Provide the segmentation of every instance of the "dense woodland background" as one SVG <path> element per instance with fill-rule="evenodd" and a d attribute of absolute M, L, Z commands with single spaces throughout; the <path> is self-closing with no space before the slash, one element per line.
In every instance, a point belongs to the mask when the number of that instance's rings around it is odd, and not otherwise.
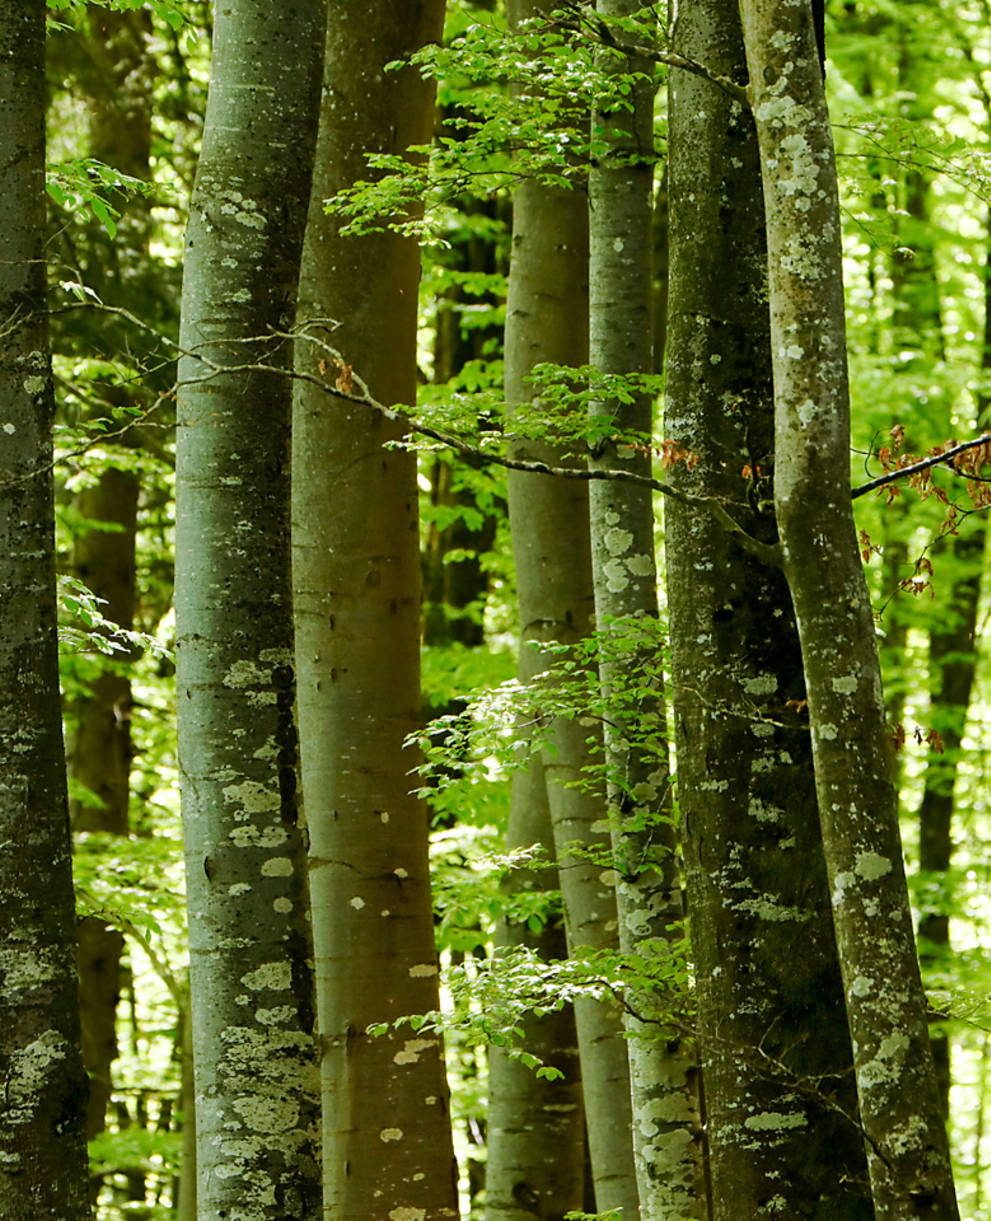
<path fill-rule="evenodd" d="M 397 152 L 373 134 L 395 121 L 409 127 L 396 139 L 425 147 L 418 157 L 378 160 L 375 187 L 359 188 L 329 218 L 315 205 L 309 235 L 359 251 L 333 267 L 336 329 L 321 322 L 320 251 L 307 247 L 296 363 L 333 390 L 320 421 L 297 379 L 294 523 L 300 549 L 332 558 L 310 570 L 297 556 L 297 629 L 314 664 L 329 648 L 321 580 L 348 604 L 348 557 L 372 548 L 399 479 L 409 524 L 414 476 L 419 510 L 422 700 L 415 709 L 415 661 L 399 660 L 403 629 L 378 620 L 339 646 L 345 672 L 372 674 L 322 724 L 300 694 L 306 813 L 361 801 L 387 824 L 393 796 L 375 796 L 382 745 L 374 718 L 406 717 L 415 743 L 392 771 L 414 772 L 430 821 L 430 880 L 444 1017 L 386 1029 L 410 1007 L 391 1008 L 388 950 L 362 950 L 350 925 L 326 957 L 356 992 L 347 1036 L 372 1045 L 368 1082 L 395 1058 L 436 1055 L 443 1030 L 462 1216 L 516 1221 L 607 1209 L 612 1198 L 603 1166 L 628 1160 L 621 1149 L 600 1156 L 599 1181 L 583 1150 L 596 1138 L 594 1113 L 628 1145 L 629 1122 L 586 1062 L 585 1040 L 641 1057 L 646 1081 L 658 1041 L 682 1064 L 693 1064 L 696 983 L 704 1015 L 706 950 L 692 956 L 676 909 L 652 898 L 643 941 L 659 934 L 662 951 L 603 932 L 591 891 L 569 897 L 568 886 L 612 887 L 661 844 L 656 895 L 677 891 L 680 775 L 705 807 L 706 777 L 719 776 L 729 745 L 712 740 L 709 756 L 668 755 L 661 674 L 673 701 L 712 670 L 702 651 L 673 674 L 665 631 L 668 575 L 673 616 L 722 594 L 702 591 L 706 567 L 724 592 L 735 585 L 718 558 L 698 561 L 697 593 L 671 553 L 707 517 L 654 492 L 661 628 L 579 642 L 591 632 L 589 596 L 564 572 L 582 544 L 585 482 L 560 480 L 572 502 L 540 500 L 547 477 L 510 472 L 486 455 L 572 466 L 652 457 L 655 475 L 694 495 L 747 505 L 760 532 L 770 501 L 774 452 L 766 421 L 756 417 L 742 459 L 665 416 L 665 372 L 686 399 L 687 353 L 711 363 L 746 363 L 734 335 L 751 324 L 739 313 L 706 351 L 686 334 L 684 318 L 702 318 L 722 296 L 743 300 L 740 277 L 730 264 L 709 268 L 708 305 L 686 305 L 687 283 L 714 247 L 697 220 L 702 250 L 692 253 L 695 220 L 707 215 L 702 170 L 677 166 L 727 92 L 681 69 L 681 78 L 715 92 L 686 102 L 679 116 L 668 90 L 678 68 L 620 54 L 602 60 L 604 43 L 690 54 L 694 15 L 736 7 L 681 0 L 678 14 L 601 4 L 595 13 L 574 6 L 555 24 L 548 6 L 448 0 L 440 47 L 427 50 L 418 73 L 383 66 L 433 39 L 429 5 L 332 4 L 315 199 L 324 200 L 367 175 L 366 151 Z M 55 396 L 57 582 L 80 979 L 82 1047 L 91 1084 L 87 1116 L 93 1204 L 101 1221 L 229 1215 L 202 1198 L 198 1215 L 189 1167 L 194 1163 L 189 966 L 175 704 L 176 377 L 195 384 L 205 367 L 237 400 L 290 379 L 248 367 L 286 364 L 293 309 L 242 323 L 248 357 L 216 335 L 197 345 L 242 283 L 224 274 L 187 309 L 180 340 L 183 243 L 197 173 L 211 64 L 213 5 L 50 2 L 47 34 L 48 223 L 45 244 Z M 843 231 L 853 486 L 980 435 L 991 403 L 991 9 L 986 0 L 844 0 L 825 4 L 825 83 L 834 130 Z M 875 615 L 903 847 L 928 1004 L 939 1096 L 946 1106 L 960 1217 L 991 1219 L 991 928 L 986 730 L 988 600 L 984 579 L 986 447 L 965 468 L 934 468 L 855 499 L 857 531 Z M 544 225 L 557 252 L 581 242 L 590 179 L 616 229 L 606 251 L 635 232 L 650 245 L 637 247 L 653 320 L 630 322 L 617 301 L 583 347 L 585 270 L 561 262 L 547 270 L 512 263 Z M 367 1115 L 341 1119 L 372 1169 L 356 1169 L 327 1216 L 372 1219 L 406 1122 L 389 1087 L 361 1086 L 361 1101 L 324 1079 L 325 1130 L 330 1097 Z M 820 996 L 789 1001 L 800 1017 L 758 1023 L 746 1069 L 772 1093 L 830 1093 L 829 1067 L 785 1069 L 795 1045 L 819 1039 L 830 1019 L 810 1016 Z M 371 832 L 309 830 L 315 936 L 320 922 L 339 926 L 348 861 L 373 854 Z M 715 928 L 724 961 L 796 972 L 818 934 L 757 907 L 778 938 L 769 950 L 754 924 Z M 180 392 L 180 447 L 188 446 L 188 554 L 236 520 L 208 517 L 195 408 Z M 555 1165 L 531 1200 L 512 1176 L 493 1187 L 494 1140 L 521 1141 Z M 221 475 L 282 480 L 277 435 L 250 477 L 248 453 L 266 433 L 263 412 Z M 772 709 L 758 679 L 749 716 L 770 735 L 806 709 L 801 683 Z M 354 481 L 349 428 L 387 440 L 380 483 Z M 194 209 L 187 289 L 209 282 L 211 203 Z M 865 1193 L 828 1213 L 764 1202 L 731 1215 L 869 1217 Z M 576 1035 L 559 1003 L 576 999 L 580 1024 L 611 1023 L 611 1033 L 578 1034 L 585 1074 L 585 1125 L 575 1095 Z M 827 1156 L 806 1134 L 791 1155 L 757 1144 L 739 1154 L 752 1167 Z M 739 231 L 746 186 L 729 186 L 715 208 L 721 241 Z M 385 564 L 393 604 L 415 621 L 417 575 Z M 393 405 L 414 394 L 424 433 L 387 423 L 362 401 Z M 519 809 L 571 802 L 552 841 L 534 831 Z M 825 1178 L 844 1179 L 843 1146 L 857 1129 L 849 1112 L 831 1138 Z M 619 178 L 639 175 L 648 225 L 621 212 Z M 947 1204 L 880 1207 L 878 1217 L 952 1217 Z M 436 1199 L 385 1213 L 397 1221 L 450 1215 Z M 798 809 L 810 790 L 811 758 L 781 789 Z M 604 794 L 632 816 L 610 850 Z M 271 191 L 280 226 L 309 190 L 293 202 L 294 179 Z M 625 146 L 608 122 L 588 144 L 592 99 L 615 115 Z M 528 1106 L 568 1122 L 552 1129 L 547 1146 L 534 1135 Z M 559 594 L 535 591 L 541 565 L 561 564 Z M 609 347 L 640 329 L 647 356 L 629 358 Z M 641 769 L 624 789 L 615 751 L 630 750 Z M 568 601 L 567 639 L 539 607 Z M 727 481 L 721 492 L 693 482 L 696 461 Z M 296 5 L 282 15 L 287 49 L 304 23 Z M 415 353 L 409 319 L 417 281 L 416 241 L 422 243 Z M 399 886 L 405 865 L 366 901 L 380 907 Z M 593 521 L 614 523 L 629 509 L 593 503 Z M 728 420 L 751 391 L 725 389 Z M 669 174 L 700 187 L 669 199 Z M 243 1216 L 313 1216 L 303 1205 Z M 549 363 L 537 388 L 524 380 L 533 360 Z M 188 577 L 184 603 L 194 615 L 202 589 Z M 569 909 L 570 966 L 561 928 L 562 890 Z M 300 691 L 318 690 L 300 652 Z M 640 611 L 652 623 L 653 567 Z M 689 903 L 718 902 L 689 880 Z M 682 1216 L 677 1199 L 643 1216 Z M 217 215 L 240 207 L 235 196 L 216 197 Z M 362 757 L 326 778 L 327 760 Z M 14 23 L 19 5 L 0 3 L 0 20 Z M 279 132 L 279 107 L 267 119 L 273 149 Z M 190 873 L 212 882 L 208 854 Z M 564 559 L 546 559 L 556 529 Z M 231 735 L 208 749 L 246 749 Z M 28 1217 L 0 1197 L 0 1216 Z M 652 34 L 677 17 L 671 42 Z M 341 238 L 342 209 L 359 235 Z M 244 386 L 230 370 L 236 363 L 256 380 Z M 381 234 L 398 215 L 406 236 Z M 235 654 L 244 624 L 230 619 Z M 225 766 L 201 765 L 221 785 Z M 637 824 L 635 811 L 653 802 L 653 815 Z M 436 116 L 429 118 L 430 90 L 436 80 Z"/>

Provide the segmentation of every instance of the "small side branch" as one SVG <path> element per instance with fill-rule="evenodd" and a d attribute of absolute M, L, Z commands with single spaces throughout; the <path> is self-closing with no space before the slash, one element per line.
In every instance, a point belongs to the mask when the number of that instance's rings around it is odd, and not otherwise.
<path fill-rule="evenodd" d="M 960 473 L 953 464 L 953 459 L 963 453 L 983 445 L 991 444 L 991 433 L 984 433 L 978 438 L 963 442 L 941 453 L 889 472 L 851 490 L 851 499 L 855 500 L 868 493 L 937 466 L 945 466 L 956 474 Z"/>

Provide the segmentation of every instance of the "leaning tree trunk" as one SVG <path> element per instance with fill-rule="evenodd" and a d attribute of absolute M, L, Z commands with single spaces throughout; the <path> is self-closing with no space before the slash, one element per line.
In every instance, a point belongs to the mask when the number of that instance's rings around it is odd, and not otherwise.
<path fill-rule="evenodd" d="M 958 1214 L 928 1031 L 905 882 L 873 618 L 854 531 L 849 484 L 849 405 L 838 197 L 833 147 L 809 4 L 776 0 L 743 0 L 741 8 L 753 106 L 761 155 L 768 245 L 776 446 L 774 495 L 785 572 L 794 603 L 801 641 L 822 830 L 877 1221 L 955 1221 Z"/>
<path fill-rule="evenodd" d="M 831 914 L 808 731 L 799 712 L 805 698 L 800 649 L 787 585 L 779 569 L 760 564 L 705 512 L 670 499 L 665 504 L 666 559 L 678 784 L 696 984 L 713 1215 L 718 1221 L 779 1216 L 869 1221 L 873 1212 L 852 1073 L 852 1058 Z M 669 289 L 666 438 L 691 451 L 693 466 L 677 465 L 670 477 L 682 491 L 721 500 L 750 534 L 771 545 L 777 537 L 770 494 L 774 460 L 773 405 L 764 223 L 756 134 L 749 112 L 710 81 L 675 70 L 670 80 Z M 680 10 L 673 41 L 677 50 L 725 77 L 745 80 L 742 34 L 736 0 L 695 0 Z"/>
<path fill-rule="evenodd" d="M 0 1107 L 0 1216 L 6 1221 L 76 1221 L 89 1215 L 85 1136 L 86 1084 L 80 1047 L 73 899 L 56 636 L 54 522 L 51 475 L 53 403 L 45 296 L 45 6 L 7 0 L 0 5 L 0 190 L 4 218 L 0 286 L 4 339 L 0 363 L 0 556 L 0 676 L 0 1030 L 0 1078 L 4 1082 Z"/>
<path fill-rule="evenodd" d="M 438 976 L 428 869 L 428 816 L 413 792 L 416 757 L 403 744 L 420 720 L 419 660 L 420 582 L 415 454 L 385 447 L 405 432 L 370 409 L 301 382 L 295 404 L 293 521 L 301 744 L 308 828 L 323 1082 L 325 1216 L 339 1221 L 456 1217 L 457 1201 L 442 1041 L 399 1028 L 374 1038 L 367 1027 L 438 1008 Z M 334 7 L 328 33 L 324 106 L 300 291 L 298 368 L 346 387 L 351 374 L 319 346 L 326 339 L 382 402 L 412 404 L 416 390 L 416 329 L 419 253 L 415 242 L 394 234 L 342 238 L 339 221 L 324 212 L 323 201 L 367 173 L 366 152 L 396 153 L 430 138 L 433 94 L 416 71 L 388 72 L 384 67 L 440 35 L 442 3 L 348 2 Z"/>
<path fill-rule="evenodd" d="M 598 481 L 590 485 L 589 496 L 596 620 L 602 643 L 599 669 L 603 700 L 609 710 L 604 734 L 621 950 L 648 958 L 660 953 L 683 915 L 670 802 L 664 698 L 656 632 L 644 629 L 658 618 L 651 490 L 626 482 Z M 648 77 L 632 81 L 628 109 L 609 107 L 593 114 L 592 136 L 607 149 L 592 168 L 589 181 L 590 295 L 589 362 L 599 374 L 647 374 L 653 370 L 652 279 L 653 90 Z M 694 1054 L 677 1030 L 678 995 L 653 996 L 648 988 L 632 988 L 626 1017 L 631 1073 L 634 1148 L 641 1217 L 646 1221 L 677 1221 L 701 1213 Z M 642 444 L 652 429 L 652 404 L 642 393 L 631 403 L 605 400 L 592 403 L 589 420 L 614 432 L 639 434 L 640 449 L 617 445 L 612 437 L 595 438 L 591 465 L 650 474 L 649 449 Z M 639 0 L 599 0 L 598 11 L 604 19 L 628 17 L 640 10 Z M 649 64 L 634 60 L 628 64 L 607 53 L 602 63 L 611 72 L 649 74 Z M 654 720 L 659 749 L 634 741 L 647 720 Z M 630 707 L 630 676 L 639 684 Z M 668 1030 L 663 1040 L 657 1036 L 656 1021 Z"/>
<path fill-rule="evenodd" d="M 273 334 L 291 326 L 315 138 L 325 14 L 321 0 L 231 0 L 217 9 L 208 107 L 186 242 L 178 415 L 176 592 L 178 719 L 189 916 L 198 1156 L 198 1208 L 201 1221 L 240 1217 L 313 1219 L 320 1209 L 319 1108 L 305 850 L 298 812 L 289 536 L 290 348 Z"/>

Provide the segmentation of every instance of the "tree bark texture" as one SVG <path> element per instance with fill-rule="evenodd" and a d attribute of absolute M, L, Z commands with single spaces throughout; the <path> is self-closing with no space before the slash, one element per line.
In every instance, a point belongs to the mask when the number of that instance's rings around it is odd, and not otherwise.
<path fill-rule="evenodd" d="M 233 0 L 217 9 L 206 123 L 186 238 L 178 407 L 176 611 L 179 742 L 189 915 L 198 1151 L 198 1208 L 201 1221 L 316 1218 L 320 1212 L 319 1105 L 305 849 L 298 811 L 289 535 L 290 348 L 276 336 L 292 324 L 316 129 L 325 12 L 321 0 L 294 0 L 274 7 L 265 0 Z"/>
<path fill-rule="evenodd" d="M 785 570 L 796 611 L 806 683 L 820 816 L 876 1214 L 879 1221 L 956 1220 L 958 1214 L 929 1040 L 905 881 L 873 618 L 853 525 L 849 479 L 849 412 L 839 214 L 834 153 L 809 5 L 773 0 L 743 0 L 741 8 L 752 99 L 761 157 L 767 233 L 775 407 L 775 502 Z"/>
<path fill-rule="evenodd" d="M 869 1221 L 873 1212 L 852 1076 L 852 1061 L 818 816 L 799 641 L 784 574 L 749 557 L 710 516 L 669 499 L 664 508 L 679 798 L 696 984 L 713 1215 L 718 1221 L 786 1217 Z M 676 70 L 670 78 L 670 280 L 665 438 L 691 451 L 693 465 L 678 463 L 669 476 L 685 492 L 719 499 L 749 533 L 772 545 L 777 539 L 771 496 L 774 462 L 774 425 L 763 203 L 756 136 L 751 115 L 713 83 Z M 695 0 L 680 10 L 672 41 L 677 50 L 728 78 L 746 80 L 742 36 L 736 0 Z"/>
<path fill-rule="evenodd" d="M 651 490 L 620 482 L 598 481 L 589 485 L 596 624 L 603 642 L 599 670 L 603 701 L 609 710 L 605 730 L 605 756 L 621 950 L 649 958 L 660 951 L 683 912 L 671 813 L 665 701 L 655 633 L 639 633 L 636 621 L 657 622 L 658 612 Z M 653 92 L 649 64 L 604 53 L 603 67 L 617 73 L 642 73 L 631 85 L 628 109 L 597 110 L 592 117 L 592 140 L 603 147 L 589 177 L 590 301 L 589 363 L 600 373 L 624 375 L 653 372 L 652 267 Z M 640 1213 L 644 1221 L 674 1221 L 701 1213 L 694 1054 L 669 1024 L 667 1037 L 659 1039 L 651 1019 L 675 1011 L 681 998 L 652 996 L 648 988 L 633 989 L 625 1022 L 629 1038 L 634 1146 Z M 613 422 L 617 432 L 651 435 L 652 403 L 643 394 L 630 404 L 606 400 L 591 404 L 590 422 Z M 594 440 L 592 465 L 650 474 L 650 453 L 618 445 L 609 437 Z M 598 0 L 597 9 L 602 19 L 629 17 L 640 10 L 639 0 Z M 656 724 L 657 749 L 629 741 L 650 717 Z M 630 674 L 643 674 L 634 709 L 621 703 Z"/>
<path fill-rule="evenodd" d="M 81 1055 L 65 763 L 59 693 L 55 591 L 54 516 L 51 479 L 53 400 L 45 295 L 45 6 L 20 0 L 0 3 L 0 195 L 3 211 L 0 306 L 4 337 L 0 366 L 0 641 L 0 1016 L 3 1040 L 0 1046 L 0 1216 L 6 1221 L 76 1221 L 89 1215 L 85 1134 L 86 1082 Z"/>
<path fill-rule="evenodd" d="M 505 388 L 510 411 L 534 398 L 527 377 L 538 362 L 581 366 L 587 359 L 587 204 L 583 194 L 526 182 L 515 193 L 506 331 Z M 581 483 L 510 471 L 507 484 L 520 622 L 520 678 L 532 680 L 549 665 L 539 648 L 550 643 L 575 644 L 592 632 L 593 597 L 587 491 Z M 562 716 L 552 724 L 542 763 L 560 882 L 569 953 L 617 947 L 615 891 L 610 873 L 599 863 L 611 850 L 602 796 L 574 787 L 592 760 L 588 744 L 592 730 Z M 583 998 L 575 1006 L 589 1153 L 598 1209 L 622 1208 L 636 1212 L 637 1200 L 631 1141 L 628 1055 L 619 1011 L 613 1003 Z M 547 442 L 521 439 L 515 443 L 514 456 L 553 464 L 574 462 L 561 447 Z M 540 5 L 516 3 L 510 14 L 517 22 L 544 10 Z"/>
<path fill-rule="evenodd" d="M 457 1216 L 457 1199 L 443 1050 L 439 1037 L 417 1035 L 406 1027 L 372 1038 L 367 1027 L 438 1008 L 438 974 L 428 868 L 428 817 L 423 803 L 411 793 L 416 756 L 403 743 L 420 721 L 419 656 L 420 582 L 415 454 L 384 447 L 405 431 L 369 409 L 302 384 L 295 399 L 293 522 L 299 704 L 305 801 L 308 820 L 324 1112 L 324 1209 L 332 1221 L 430 1220 Z M 331 343 L 381 402 L 411 405 L 416 392 L 416 328 L 419 255 L 416 242 L 391 234 L 344 238 L 322 202 L 369 172 L 365 156 L 374 151 L 396 153 L 429 139 L 433 113 L 432 91 L 416 71 L 386 71 L 386 66 L 440 35 L 444 7 L 437 0 L 349 2 L 334 6 L 329 27 L 319 146 L 301 281 L 299 321 L 313 338 Z M 298 367 L 325 378 L 348 377 L 318 345 L 304 338 L 297 342 Z"/>

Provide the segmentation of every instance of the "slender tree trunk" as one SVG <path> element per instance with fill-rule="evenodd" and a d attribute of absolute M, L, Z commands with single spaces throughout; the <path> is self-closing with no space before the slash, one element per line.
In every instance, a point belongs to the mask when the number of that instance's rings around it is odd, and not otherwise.
<path fill-rule="evenodd" d="M 579 366 L 587 359 L 587 207 L 584 195 L 525 182 L 515 193 L 505 352 L 506 398 L 511 410 L 534 397 L 526 378 L 540 361 Z M 548 666 L 539 646 L 554 642 L 572 645 L 591 633 L 593 600 L 587 492 L 581 483 L 510 472 L 507 481 L 521 633 L 520 678 L 528 682 Z M 563 717 L 553 723 L 542 763 L 561 888 L 568 950 L 617 948 L 615 891 L 609 874 L 598 862 L 610 851 L 601 795 L 575 787 L 592 759 L 588 745 L 589 729 Z M 630 1130 L 629 1066 L 620 1013 L 614 1004 L 583 998 L 575 1006 L 589 1154 L 598 1210 L 620 1208 L 635 1216 L 637 1199 Z M 517 441 L 514 456 L 553 463 L 575 461 L 548 442 Z M 509 12 L 515 23 L 548 10 L 547 5 L 516 2 Z"/>
<path fill-rule="evenodd" d="M 295 400 L 294 479 L 294 564 L 302 758 L 310 853 L 324 1108 L 324 1216 L 335 1221 L 453 1218 L 457 1203 L 443 1048 L 439 1038 L 417 1036 L 406 1027 L 372 1038 L 368 1025 L 438 1008 L 438 981 L 427 856 L 428 824 L 425 806 L 410 792 L 416 759 L 403 743 L 420 720 L 418 520 L 415 455 L 383 446 L 404 434 L 373 411 L 303 384 Z M 328 33 L 324 101 L 301 284 L 299 321 L 314 339 L 329 341 L 382 402 L 413 403 L 416 389 L 416 321 L 419 256 L 415 242 L 391 234 L 342 239 L 337 219 L 324 214 L 323 201 L 368 172 L 366 153 L 395 152 L 430 138 L 433 93 L 416 71 L 388 72 L 384 67 L 440 35 L 443 4 L 348 0 L 334 7 Z M 346 378 L 316 342 L 297 343 L 300 368 Z"/>
<path fill-rule="evenodd" d="M 0 448 L 0 675 L 0 1026 L 4 1034 L 0 1049 L 0 1216 L 6 1221 L 79 1221 L 89 1215 L 85 1135 L 86 1085 L 80 1046 L 74 918 L 64 754 L 60 708 L 55 601 L 54 518 L 51 477 L 53 401 L 45 296 L 45 9 L 40 4 L 8 0 L 0 5 L 0 195 L 3 209 L 3 254 L 0 260 L 0 313 L 5 334 L 0 366 L 0 396 L 3 442 Z"/>
<path fill-rule="evenodd" d="M 527 1019 L 522 1042 L 526 1050 L 563 1073 L 563 1078 L 552 1082 L 538 1079 L 533 1071 L 495 1045 L 489 1049 L 489 1091 L 486 1175 L 486 1221 L 561 1221 L 565 1213 L 582 1209 L 585 1143 L 579 1056 L 573 1009 L 567 1007 L 557 1012 Z M 514 776 L 506 851 L 553 842 L 545 779 L 539 756 Z M 546 960 L 563 959 L 567 952 L 563 926 L 552 917 L 537 934 L 506 917 L 496 932 L 496 947 L 527 946 Z M 538 873 L 528 868 L 508 876 L 506 893 L 557 889 L 558 879 L 555 866 Z"/>
<path fill-rule="evenodd" d="M 775 0 L 743 0 L 741 7 L 752 100 L 761 155 L 767 231 L 776 430 L 775 501 L 785 570 L 795 607 L 803 656 L 820 815 L 876 1213 L 879 1221 L 921 1218 L 955 1221 L 958 1214 L 932 1058 L 905 882 L 873 619 L 853 524 L 849 483 L 849 409 L 839 215 L 834 154 L 809 5 Z"/>
<path fill-rule="evenodd" d="M 289 536 L 290 350 L 272 331 L 285 331 L 292 320 L 315 137 L 325 14 L 321 0 L 231 0 L 217 10 L 206 122 L 187 235 L 182 310 L 178 443 L 176 596 L 179 739 L 189 915 L 198 1151 L 198 1208 L 201 1221 L 240 1217 L 308 1220 L 320 1214 L 319 1109 L 305 850 L 298 812 Z"/>
<path fill-rule="evenodd" d="M 800 648 L 784 574 L 752 559 L 705 513 L 668 500 L 665 517 L 678 783 L 698 1005 L 698 1038 L 703 1071 L 713 1214 L 720 1221 L 778 1216 L 869 1221 L 873 1214 L 852 1072 L 852 1060 L 821 839 L 808 731 L 799 712 L 805 697 Z M 764 218 L 756 137 L 750 113 L 711 82 L 677 71 L 670 81 L 670 283 L 665 437 L 692 451 L 694 466 L 677 466 L 670 475 L 685 492 L 719 498 L 750 533 L 771 544 L 777 538 L 771 496 L 774 460 L 773 411 Z M 745 81 L 742 34 L 735 0 L 696 0 L 680 9 L 672 45 L 723 76 Z"/>
<path fill-rule="evenodd" d="M 604 642 L 599 668 L 603 699 L 610 711 L 604 733 L 621 949 L 648 957 L 659 952 L 683 914 L 670 804 L 665 705 L 660 666 L 656 663 L 657 633 L 639 633 L 636 621 L 656 622 L 658 614 L 651 491 L 623 482 L 592 482 L 589 492 L 596 621 Z M 648 78 L 632 84 L 631 109 L 594 113 L 592 135 L 608 149 L 592 168 L 589 184 L 590 268 L 590 362 L 600 374 L 650 373 L 653 369 L 652 278 L 653 91 Z M 641 1217 L 648 1221 L 673 1221 L 700 1214 L 694 1055 L 670 1025 L 664 1040 L 652 1028 L 652 1019 L 678 1009 L 680 997 L 652 997 L 646 989 L 632 989 L 630 999 L 637 1016 L 626 1015 L 632 1086 L 633 1138 Z M 591 405 L 591 421 L 611 421 L 616 431 L 651 434 L 653 405 L 643 394 L 630 404 L 602 400 Z M 650 457 L 604 440 L 597 442 L 592 464 L 649 473 Z M 598 0 L 602 18 L 627 17 L 640 10 L 639 0 Z M 629 741 L 648 718 L 657 722 L 661 754 Z M 618 703 L 630 674 L 643 674 L 635 711 Z M 607 56 L 603 64 L 617 72 L 648 72 L 648 64 Z"/>

